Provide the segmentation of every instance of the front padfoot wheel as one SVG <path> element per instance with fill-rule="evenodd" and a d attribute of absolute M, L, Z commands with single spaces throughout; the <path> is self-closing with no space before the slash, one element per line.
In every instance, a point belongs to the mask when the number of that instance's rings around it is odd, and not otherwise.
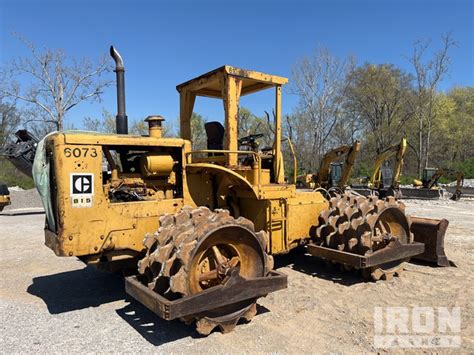
<path fill-rule="evenodd" d="M 170 300 L 199 293 L 223 283 L 227 280 L 236 268 L 243 278 L 253 278 L 266 276 L 273 266 L 272 258 L 265 253 L 267 238 L 264 232 L 255 233 L 253 223 L 242 217 L 234 219 L 227 210 L 217 210 L 212 212 L 206 207 L 193 208 L 187 207 L 175 215 L 166 215 L 160 218 L 160 227 L 157 232 L 146 237 L 144 243 L 147 250 L 146 255 L 139 263 L 139 273 L 151 289 Z M 181 319 L 187 323 L 196 322 L 196 329 L 200 334 L 207 335 L 216 327 L 223 332 L 230 332 L 240 319 L 250 321 L 256 313 L 256 299 L 251 299 L 185 317 Z"/>

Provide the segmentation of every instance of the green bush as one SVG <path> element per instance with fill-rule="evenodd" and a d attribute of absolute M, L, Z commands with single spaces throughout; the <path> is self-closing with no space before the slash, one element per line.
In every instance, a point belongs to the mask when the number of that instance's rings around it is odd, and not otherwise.
<path fill-rule="evenodd" d="M 463 162 L 458 162 L 454 165 L 455 167 L 454 169 L 458 170 L 464 173 L 464 177 L 469 179 L 474 178 L 474 157 L 473 157 Z"/>
<path fill-rule="evenodd" d="M 412 185 L 415 178 L 417 177 L 412 176 L 408 176 L 402 175 L 400 178 L 400 183 L 403 185 Z"/>
<path fill-rule="evenodd" d="M 371 172 L 372 167 L 369 167 L 367 163 L 363 162 L 357 162 L 355 166 L 352 175 L 356 177 L 367 177 L 371 175 L 372 171 Z"/>
<path fill-rule="evenodd" d="M 4 158 L 0 158 L 0 183 L 6 184 L 9 186 L 18 186 L 24 189 L 30 189 L 34 187 L 34 183 L 32 179 L 28 176 L 24 174 L 14 167 L 9 161 Z"/>

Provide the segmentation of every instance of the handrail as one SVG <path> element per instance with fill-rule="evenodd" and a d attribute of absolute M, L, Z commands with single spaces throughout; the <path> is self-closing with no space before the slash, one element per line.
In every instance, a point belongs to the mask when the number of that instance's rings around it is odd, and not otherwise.
<path fill-rule="evenodd" d="M 186 160 L 187 164 L 191 164 L 193 163 L 189 161 L 188 157 L 194 154 L 218 153 L 223 154 L 241 154 L 252 155 L 252 156 L 254 160 L 257 164 L 257 175 L 258 185 L 261 185 L 261 159 L 260 155 L 256 152 L 252 151 L 230 150 L 220 150 L 216 149 L 210 150 L 211 149 L 207 149 L 203 150 L 196 150 L 188 152 L 185 153 Z"/>
<path fill-rule="evenodd" d="M 253 155 L 256 159 L 255 158 L 256 161 L 260 160 L 260 157 L 258 153 L 253 151 L 232 150 L 206 149 L 204 150 L 194 150 L 189 152 L 185 152 L 186 156 L 194 154 L 216 153 L 231 154 L 244 154 Z"/>
<path fill-rule="evenodd" d="M 287 140 L 293 157 L 293 184 L 296 184 L 297 174 L 297 160 L 293 145 L 290 138 L 287 137 L 285 140 Z"/>

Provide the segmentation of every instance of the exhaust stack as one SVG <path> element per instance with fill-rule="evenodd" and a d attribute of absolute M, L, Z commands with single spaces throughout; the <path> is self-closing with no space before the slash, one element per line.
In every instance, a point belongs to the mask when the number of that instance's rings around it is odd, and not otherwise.
<path fill-rule="evenodd" d="M 124 75 L 125 69 L 123 64 L 123 60 L 118 51 L 112 46 L 110 48 L 110 54 L 114 60 L 116 65 L 115 71 L 116 73 L 117 100 L 116 130 L 116 134 L 128 134 L 128 119 L 126 115 L 125 104 L 125 90 Z"/>

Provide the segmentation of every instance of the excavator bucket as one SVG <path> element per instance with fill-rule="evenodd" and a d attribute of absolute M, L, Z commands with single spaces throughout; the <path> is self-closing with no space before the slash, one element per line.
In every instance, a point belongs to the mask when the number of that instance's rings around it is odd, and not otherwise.
<path fill-rule="evenodd" d="M 444 251 L 444 238 L 449 222 L 445 219 L 438 220 L 434 219 L 415 217 L 411 217 L 412 224 L 411 225 L 411 231 L 414 235 L 414 241 L 425 244 L 425 248 L 423 253 L 412 257 L 413 259 L 436 264 L 438 266 L 450 266 L 450 263 Z"/>

